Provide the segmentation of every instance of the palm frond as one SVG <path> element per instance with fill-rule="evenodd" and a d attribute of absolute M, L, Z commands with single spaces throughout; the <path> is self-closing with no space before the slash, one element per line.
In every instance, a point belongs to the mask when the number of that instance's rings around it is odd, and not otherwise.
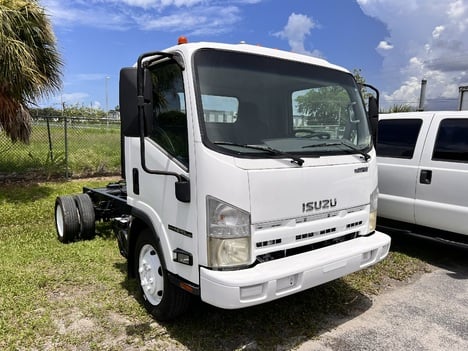
<path fill-rule="evenodd" d="M 57 49 L 55 36 L 47 16 L 36 0 L 0 0 L 0 125 L 12 140 L 28 141 L 30 132 L 30 117 L 26 107 L 27 103 L 56 92 L 61 88 L 61 71 L 63 64 L 61 57 Z"/>

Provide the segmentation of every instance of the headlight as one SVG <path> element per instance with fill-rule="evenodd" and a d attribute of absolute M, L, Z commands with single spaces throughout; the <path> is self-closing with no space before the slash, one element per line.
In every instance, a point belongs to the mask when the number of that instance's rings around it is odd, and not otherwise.
<path fill-rule="evenodd" d="M 368 232 L 371 233 L 375 231 L 376 230 L 377 216 L 378 198 L 379 192 L 377 187 L 371 194 L 370 199 L 370 203 L 369 224 L 369 228 Z"/>
<path fill-rule="evenodd" d="M 251 244 L 250 221 L 250 214 L 233 206 L 211 197 L 207 197 L 207 222 L 208 244 L 208 265 L 214 268 L 231 268 L 248 265 L 250 262 L 250 248 Z"/>

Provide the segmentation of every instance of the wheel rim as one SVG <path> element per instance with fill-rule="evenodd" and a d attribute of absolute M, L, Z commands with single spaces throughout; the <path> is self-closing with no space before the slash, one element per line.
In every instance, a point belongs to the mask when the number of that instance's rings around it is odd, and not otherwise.
<path fill-rule="evenodd" d="M 56 224 L 58 235 L 61 237 L 63 237 L 63 227 L 64 225 L 63 214 L 62 210 L 60 206 L 57 206 L 56 209 Z"/>
<path fill-rule="evenodd" d="M 140 285 L 147 300 L 153 305 L 157 305 L 161 302 L 163 295 L 164 282 L 163 279 L 163 269 L 159 258 L 156 251 L 152 245 L 146 244 L 141 249 L 139 257 L 139 267 Z"/>

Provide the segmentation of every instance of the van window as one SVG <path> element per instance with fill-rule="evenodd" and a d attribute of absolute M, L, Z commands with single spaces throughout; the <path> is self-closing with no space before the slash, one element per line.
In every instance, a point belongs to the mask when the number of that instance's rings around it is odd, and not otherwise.
<path fill-rule="evenodd" d="M 434 160 L 441 161 L 464 162 L 468 162 L 468 119 L 445 119 L 441 121 L 437 135 L 432 158 Z"/>
<path fill-rule="evenodd" d="M 187 120 L 186 113 L 184 88 L 181 68 L 177 64 L 170 62 L 165 62 L 150 68 L 152 74 L 153 86 L 154 116 L 154 127 L 149 137 L 156 142 L 163 149 L 186 167 L 188 167 L 189 163 Z"/>
<path fill-rule="evenodd" d="M 377 156 L 410 159 L 414 156 L 413 155 L 418 136 L 422 123 L 422 119 L 393 119 L 389 120 L 383 120 L 379 121 L 378 126 L 377 149 Z"/>

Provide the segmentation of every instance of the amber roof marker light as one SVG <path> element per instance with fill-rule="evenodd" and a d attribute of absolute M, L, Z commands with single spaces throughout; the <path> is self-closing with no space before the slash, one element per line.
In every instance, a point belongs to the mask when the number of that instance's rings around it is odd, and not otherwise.
<path fill-rule="evenodd" d="M 188 42 L 188 41 L 187 37 L 183 36 L 180 36 L 178 39 L 178 45 L 185 44 L 189 43 Z"/>

